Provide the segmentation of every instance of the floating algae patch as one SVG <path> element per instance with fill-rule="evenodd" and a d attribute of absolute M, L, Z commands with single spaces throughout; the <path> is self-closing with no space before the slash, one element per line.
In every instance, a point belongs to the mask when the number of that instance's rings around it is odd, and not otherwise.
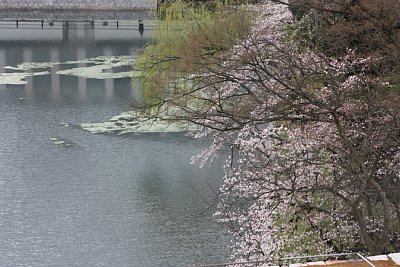
<path fill-rule="evenodd" d="M 125 112 L 113 117 L 109 121 L 101 123 L 81 123 L 79 126 L 84 130 L 88 131 L 92 133 L 112 133 L 112 132 L 120 134 L 133 133 L 148 133 L 171 132 L 179 132 L 192 131 L 196 130 L 196 126 L 194 124 L 190 124 L 181 122 L 172 122 L 164 121 L 156 119 L 149 119 L 137 117 L 134 112 Z"/>
<path fill-rule="evenodd" d="M 103 64 L 110 63 L 120 63 L 127 64 L 125 63 L 133 64 L 133 56 L 101 56 L 80 60 L 60 62 L 24 62 L 15 66 L 7 66 L 3 69 L 26 71 L 30 69 L 34 69 L 49 68 L 53 67 L 57 65 L 84 64 Z"/>
<path fill-rule="evenodd" d="M 63 63 L 58 63 L 61 64 L 90 64 L 109 65 L 113 64 L 116 66 L 125 66 L 132 65 L 134 61 L 134 57 L 129 55 L 126 55 L 122 56 L 101 56 L 75 61 L 67 61 Z"/>
<path fill-rule="evenodd" d="M 51 74 L 47 71 L 42 71 L 44 72 L 33 72 L 35 73 L 27 72 L 7 73 L 0 73 L 0 84 L 17 85 L 22 85 L 27 84 L 27 81 L 23 80 L 27 77 L 42 75 L 46 75 Z"/>
<path fill-rule="evenodd" d="M 64 65 L 87 64 L 91 66 L 78 67 L 57 71 L 57 74 L 74 76 L 78 77 L 96 79 L 107 79 L 130 78 L 141 74 L 138 72 L 123 70 L 125 71 L 118 71 L 118 68 L 132 66 L 135 57 L 125 55 L 123 56 L 99 56 L 81 60 L 60 62 L 26 62 L 19 64 L 16 66 L 7 66 L 3 69 L 18 71 L 25 71 L 23 72 L 1 74 L 0 81 L 3 81 L 3 84 L 27 84 L 23 79 L 27 76 L 42 75 L 51 74 L 48 72 L 26 73 L 27 70 L 51 68 L 57 65 Z"/>
<path fill-rule="evenodd" d="M 7 66 L 6 66 L 2 68 L 5 68 L 3 69 L 11 70 L 24 71 L 24 69 L 20 69 L 19 67 Z"/>
<path fill-rule="evenodd" d="M 55 137 L 52 137 L 48 139 L 54 143 L 52 144 L 54 144 L 60 147 L 68 147 L 72 146 L 72 144 L 67 142 L 68 141 L 62 140 L 60 139 Z"/>
<path fill-rule="evenodd" d="M 74 76 L 83 78 L 100 79 L 110 79 L 127 78 L 132 77 L 133 73 L 132 71 L 124 72 L 118 72 L 114 73 L 110 72 L 106 72 L 104 71 L 113 68 L 109 66 L 111 65 L 107 65 L 103 64 L 105 65 L 97 65 L 86 67 L 80 67 L 69 69 L 57 71 L 57 74 Z"/>
<path fill-rule="evenodd" d="M 36 69 L 49 68 L 62 63 L 54 62 L 26 62 L 19 64 L 15 67 L 11 66 L 7 66 L 3 68 L 5 69 L 12 70 L 26 71 L 32 69 Z"/>
<path fill-rule="evenodd" d="M 140 73 L 131 71 L 111 72 L 111 71 L 121 67 L 128 66 L 132 66 L 134 59 L 130 56 L 98 56 L 100 57 L 91 58 L 87 60 L 77 61 L 73 61 L 67 62 L 71 64 L 84 63 L 90 63 L 95 65 L 83 67 L 79 67 L 63 70 L 57 71 L 57 74 L 75 76 L 83 78 L 100 79 L 109 79 L 128 78 L 140 75 Z"/>

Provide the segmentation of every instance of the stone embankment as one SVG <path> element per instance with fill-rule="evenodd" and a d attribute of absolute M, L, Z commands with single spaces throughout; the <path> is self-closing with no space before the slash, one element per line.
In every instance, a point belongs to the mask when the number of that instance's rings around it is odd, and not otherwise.
<path fill-rule="evenodd" d="M 154 10 L 157 6 L 157 0 L 0 0 L 0 9 L 7 10 Z"/>

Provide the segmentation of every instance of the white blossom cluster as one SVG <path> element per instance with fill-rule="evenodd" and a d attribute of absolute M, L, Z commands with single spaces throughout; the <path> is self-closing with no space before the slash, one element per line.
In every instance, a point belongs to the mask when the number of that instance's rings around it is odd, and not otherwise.
<path fill-rule="evenodd" d="M 294 20 L 286 5 L 270 4 L 261 5 L 251 31 L 246 39 L 238 42 L 225 56 L 222 67 L 206 73 L 199 73 L 198 77 L 209 76 L 203 93 L 209 97 L 208 103 L 213 103 L 203 110 L 203 116 L 190 119 L 206 127 L 193 135 L 198 138 L 208 137 L 213 140 L 213 145 L 193 159 L 203 165 L 214 158 L 223 147 L 230 146 L 231 154 L 225 166 L 224 182 L 220 189 L 220 201 L 216 215 L 219 220 L 231 224 L 234 234 L 232 258 L 237 261 L 266 260 L 282 255 L 320 253 L 336 251 L 348 251 L 361 247 L 373 247 L 370 243 L 386 245 L 399 237 L 392 226 L 398 223 L 395 212 L 400 201 L 391 199 L 390 186 L 400 185 L 400 150 L 398 137 L 397 108 L 377 100 L 376 83 L 368 74 L 372 58 L 360 58 L 350 49 L 345 57 L 331 58 L 305 48 L 298 48 L 284 30 Z"/>

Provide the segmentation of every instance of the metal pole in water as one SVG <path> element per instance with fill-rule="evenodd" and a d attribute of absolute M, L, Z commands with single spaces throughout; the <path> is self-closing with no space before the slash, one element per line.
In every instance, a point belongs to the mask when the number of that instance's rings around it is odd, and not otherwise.
<path fill-rule="evenodd" d="M 144 25 L 142 20 L 139 20 L 139 25 L 138 29 L 141 36 L 143 36 L 144 29 Z"/>
<path fill-rule="evenodd" d="M 142 20 L 139 20 L 139 31 L 143 31 L 144 29 L 144 24 Z"/>

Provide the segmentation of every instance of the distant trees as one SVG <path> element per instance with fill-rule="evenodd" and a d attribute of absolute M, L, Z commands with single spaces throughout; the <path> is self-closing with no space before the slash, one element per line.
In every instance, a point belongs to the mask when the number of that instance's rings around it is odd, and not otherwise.
<path fill-rule="evenodd" d="M 338 251 L 366 251 L 375 254 L 400 250 L 400 120 L 400 85 L 398 71 L 398 10 L 395 1 L 386 0 L 388 6 L 380 7 L 373 1 L 344 1 L 315 1 L 307 5 L 299 3 L 291 7 L 302 14 L 295 17 L 286 4 L 269 3 L 255 7 L 226 8 L 222 6 L 215 14 L 203 13 L 200 20 L 192 19 L 197 16 L 186 9 L 191 18 L 173 20 L 176 25 L 185 29 L 178 42 L 168 50 L 168 44 L 174 39 L 162 38 L 145 48 L 142 64 L 146 74 L 141 82 L 150 90 L 157 88 L 146 108 L 148 116 L 166 120 L 190 122 L 200 126 L 194 137 L 212 139 L 212 145 L 196 158 L 203 163 L 214 158 L 223 147 L 230 147 L 230 160 L 226 163 L 224 183 L 221 187 L 217 218 L 231 225 L 235 237 L 233 258 L 250 260 L 267 258 L 282 255 Z"/>

